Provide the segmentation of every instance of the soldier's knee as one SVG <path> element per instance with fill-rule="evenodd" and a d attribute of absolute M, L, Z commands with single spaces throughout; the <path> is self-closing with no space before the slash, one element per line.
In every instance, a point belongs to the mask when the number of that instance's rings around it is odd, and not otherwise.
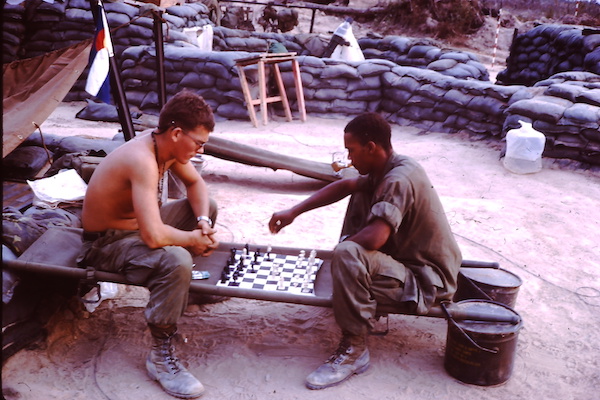
<path fill-rule="evenodd" d="M 340 243 L 334 248 L 332 258 L 332 273 L 335 275 L 340 274 L 344 275 L 345 274 L 355 275 L 357 271 L 363 268 L 363 261 L 361 255 L 365 250 L 361 245 L 351 241 L 345 241 Z"/>
<path fill-rule="evenodd" d="M 360 252 L 363 249 L 362 246 L 352 241 L 345 241 L 340 243 L 334 248 L 333 253 L 333 258 L 356 257 Z"/>
<path fill-rule="evenodd" d="M 171 273 L 175 273 L 179 274 L 183 276 L 191 276 L 191 272 L 193 268 L 193 260 L 191 255 L 189 251 L 182 247 L 176 246 L 170 246 L 166 247 L 165 246 L 166 254 L 163 261 L 166 267 Z"/>

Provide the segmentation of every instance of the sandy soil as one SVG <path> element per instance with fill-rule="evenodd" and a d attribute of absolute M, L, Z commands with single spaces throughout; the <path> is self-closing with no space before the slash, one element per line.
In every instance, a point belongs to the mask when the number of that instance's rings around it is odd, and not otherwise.
<path fill-rule="evenodd" d="M 178 345 L 179 355 L 207 387 L 206 399 L 322 399 L 337 398 L 422 399 L 516 399 L 549 398 L 592 400 L 600 379 L 598 334 L 600 298 L 600 230 L 597 213 L 600 194 L 600 174 L 571 168 L 562 170 L 553 160 L 544 160 L 544 170 L 533 175 L 515 175 L 502 168 L 497 143 L 470 140 L 467 136 L 422 132 L 413 128 L 393 126 L 393 143 L 397 151 L 413 156 L 425 166 L 444 203 L 447 215 L 466 259 L 498 261 L 503 267 L 524 279 L 515 309 L 524 318 L 524 327 L 519 334 L 513 374 L 505 384 L 493 388 L 467 385 L 449 376 L 443 367 L 448 322 L 437 318 L 391 315 L 389 335 L 371 337 L 372 369 L 342 385 L 322 391 L 310 391 L 303 386 L 304 376 L 326 359 L 337 343 L 338 334 L 330 309 L 234 298 L 218 304 L 189 307 L 179 327 L 187 342 Z M 146 289 L 121 287 L 118 298 L 106 301 L 91 315 L 74 306 L 56 316 L 48 340 L 11 357 L 2 370 L 3 391 L 7 399 L 170 399 L 145 373 L 143 363 L 150 344 L 142 312 L 147 296 Z M 304 214 L 277 236 L 269 234 L 266 225 L 272 212 L 290 206 L 324 184 L 289 172 L 243 165 L 207 156 L 204 175 L 220 208 L 218 227 L 220 240 L 241 243 L 283 245 L 301 248 L 331 249 L 336 242 L 346 202 Z M 341 133 L 346 120 L 311 118 L 305 123 L 271 121 L 267 126 L 254 128 L 246 121 L 218 122 L 214 135 L 282 153 L 327 162 L 342 148 Z M 85 103 L 67 103 L 60 107 L 43 126 L 44 132 L 72 134 L 66 127 L 88 134 L 109 137 L 116 133 L 117 125 L 77 120 L 74 115 Z"/>
<path fill-rule="evenodd" d="M 467 385 L 451 377 L 443 367 L 448 324 L 441 318 L 390 315 L 389 335 L 370 337 L 372 365 L 368 371 L 339 386 L 316 392 L 304 388 L 304 377 L 326 359 L 337 343 L 338 332 L 330 309 L 236 298 L 215 304 L 189 307 L 179 326 L 187 342 L 176 345 L 181 359 L 208 389 L 203 399 L 439 399 L 595 399 L 600 381 L 600 346 L 598 342 L 600 295 L 600 173 L 559 166 L 563 164 L 544 159 L 544 170 L 532 175 L 515 175 L 502 168 L 499 143 L 472 140 L 463 134 L 426 133 L 413 128 L 393 126 L 393 144 L 397 152 L 413 156 L 423 164 L 442 199 L 449 220 L 466 259 L 493 261 L 524 279 L 515 309 L 524 318 L 524 328 L 519 332 L 513 374 L 505 384 L 493 387 Z M 14 355 L 2 368 L 2 391 L 6 399 L 106 400 L 171 399 L 145 374 L 144 361 L 151 342 L 142 314 L 147 296 L 146 289 L 121 286 L 118 297 L 103 302 L 94 313 L 83 312 L 77 303 L 55 316 L 48 339 Z M 207 156 L 203 174 L 220 208 L 218 227 L 220 240 L 242 243 L 282 245 L 308 249 L 331 249 L 337 240 L 346 201 L 308 213 L 274 237 L 265 226 L 272 212 L 293 205 L 324 183 L 286 171 L 247 166 Z M 273 120 L 265 127 L 253 128 L 248 121 L 218 121 L 214 135 L 286 154 L 330 163 L 333 153 L 343 150 L 342 131 L 348 120 L 309 117 L 307 123 Z M 85 103 L 63 103 L 42 127 L 45 133 L 112 137 L 118 130 L 117 124 L 82 121 L 74 117 Z"/>

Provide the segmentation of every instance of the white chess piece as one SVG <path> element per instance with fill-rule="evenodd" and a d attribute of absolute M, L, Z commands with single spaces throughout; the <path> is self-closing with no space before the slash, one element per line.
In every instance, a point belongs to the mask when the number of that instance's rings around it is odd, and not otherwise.
<path fill-rule="evenodd" d="M 278 290 L 284 290 L 285 288 L 285 284 L 284 277 L 285 276 L 281 275 L 280 276 L 277 287 Z"/>

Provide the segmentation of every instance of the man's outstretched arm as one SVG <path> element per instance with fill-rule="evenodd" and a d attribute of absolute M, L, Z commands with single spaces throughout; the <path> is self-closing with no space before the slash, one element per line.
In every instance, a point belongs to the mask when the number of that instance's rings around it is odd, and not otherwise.
<path fill-rule="evenodd" d="M 274 213 L 271 218 L 268 225 L 269 229 L 272 233 L 277 233 L 284 227 L 292 223 L 296 217 L 305 212 L 334 203 L 344 198 L 355 191 L 358 185 L 358 181 L 355 177 L 354 179 L 344 179 L 331 183 L 319 190 L 309 197 L 291 208 Z"/>

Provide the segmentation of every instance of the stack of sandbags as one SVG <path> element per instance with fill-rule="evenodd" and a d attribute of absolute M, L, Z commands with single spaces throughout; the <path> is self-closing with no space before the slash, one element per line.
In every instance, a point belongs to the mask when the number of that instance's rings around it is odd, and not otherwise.
<path fill-rule="evenodd" d="M 583 29 L 583 50 L 585 55 L 584 60 L 584 70 L 595 73 L 600 75 L 600 30 L 596 29 Z"/>
<path fill-rule="evenodd" d="M 105 3 L 109 25 L 111 30 L 116 28 L 112 36 L 116 60 L 122 60 L 124 51 L 133 47 L 152 45 L 154 41 L 154 16 L 148 9 L 140 8 L 124 3 L 118 2 L 114 3 Z M 183 28 L 201 26 L 210 24 L 208 17 L 208 9 L 203 3 L 185 3 L 185 4 L 168 7 L 162 14 L 163 22 L 163 34 L 165 43 L 175 43 L 192 46 L 191 41 L 183 32 Z M 84 90 L 87 73 L 86 69 L 66 100 L 79 100 L 89 97 Z M 78 9 L 72 8 L 67 10 L 67 17 L 71 14 L 77 14 L 86 19 L 92 17 L 89 7 Z M 87 0 L 70 0 L 71 2 L 80 1 L 87 4 Z M 156 81 L 156 73 L 154 73 L 154 82 Z"/>
<path fill-rule="evenodd" d="M 336 114 L 341 115 L 353 115 L 368 111 L 376 111 L 382 99 L 382 89 L 380 76 L 386 71 L 390 71 L 396 64 L 383 60 L 368 63 L 362 62 L 341 61 L 310 56 L 302 56 L 298 58 L 304 90 L 306 109 L 308 113 L 328 115 Z M 294 88 L 293 74 L 291 68 L 291 63 L 282 63 L 280 67 L 286 88 Z M 293 105 L 296 101 L 296 93 L 288 91 L 288 97 Z"/>
<path fill-rule="evenodd" d="M 214 34 L 213 39 L 213 49 L 216 51 L 240 51 L 264 53 L 268 52 L 271 43 L 276 42 L 282 44 L 288 52 L 295 52 L 300 55 L 307 54 L 309 50 L 298 43 L 295 35 L 263 32 L 256 32 L 220 27 L 215 27 L 213 30 Z"/>
<path fill-rule="evenodd" d="M 342 61 L 310 56 L 298 56 L 303 86 L 306 109 L 309 114 L 332 115 L 356 115 L 366 111 L 383 111 L 391 121 L 404 125 L 408 124 L 444 132 L 454 132 L 462 130 L 484 135 L 501 135 L 504 119 L 503 113 L 511 98 L 527 88 L 516 86 L 505 87 L 486 82 L 453 78 L 431 70 L 409 67 L 400 67 L 390 61 L 378 59 L 359 62 Z M 168 44 L 165 48 L 167 91 L 169 96 L 185 88 L 195 91 L 205 97 L 217 116 L 230 119 L 248 119 L 235 60 L 256 53 L 238 52 L 204 52 L 199 49 Z M 127 49 L 123 54 L 122 75 L 129 102 L 144 112 L 158 113 L 154 47 L 148 46 Z M 291 62 L 278 63 L 292 110 L 297 110 L 297 99 Z M 256 72 L 247 67 L 251 88 L 256 86 Z"/>
<path fill-rule="evenodd" d="M 88 39 L 93 31 L 94 27 L 92 22 L 90 27 L 83 27 L 76 23 L 75 26 L 65 26 L 61 24 L 65 19 L 65 14 L 69 1 L 52 3 L 42 2 L 33 9 L 31 4 L 25 2 L 28 12 L 28 17 L 25 22 L 26 34 L 27 40 L 22 43 L 23 58 L 28 58 L 33 57 L 74 44 L 82 40 Z"/>
<path fill-rule="evenodd" d="M 298 58 L 303 82 L 307 113 L 329 115 L 334 114 L 355 115 L 365 111 L 382 111 L 393 122 L 403 125 L 411 125 L 442 132 L 453 132 L 464 131 L 487 136 L 501 136 L 505 116 L 504 112 L 512 99 L 532 97 L 529 93 L 530 89 L 520 86 L 501 86 L 486 82 L 453 78 L 430 70 L 411 67 L 399 67 L 395 63 L 384 60 L 368 60 L 364 62 L 346 62 L 307 56 Z M 293 88 L 293 78 L 290 67 L 283 64 L 282 68 L 286 88 Z M 294 102 L 296 93 L 288 91 L 288 97 Z"/>
<path fill-rule="evenodd" d="M 462 79 L 469 79 L 489 81 L 489 74 L 484 65 L 480 63 L 474 53 L 454 50 L 442 50 L 433 41 L 396 36 L 390 36 L 382 38 L 365 38 L 357 40 L 366 59 L 379 59 L 391 61 L 398 65 L 415 67 L 434 70 L 442 74 Z M 262 33 L 218 27 L 214 28 L 214 50 L 227 51 L 267 52 L 271 42 L 281 43 L 289 52 L 295 52 L 299 55 L 321 56 L 328 44 L 328 39 L 318 35 L 296 35 L 269 33 Z"/>
<path fill-rule="evenodd" d="M 500 84 L 520 84 L 530 86 L 557 73 L 569 71 L 586 71 L 600 73 L 600 32 L 582 29 L 578 27 L 563 25 L 540 25 L 529 31 L 514 38 L 507 61 L 507 68 L 499 73 L 497 79 Z"/>
<path fill-rule="evenodd" d="M 25 2 L 17 6 L 5 5 L 3 17 L 4 26 L 3 37 L 3 56 L 8 62 L 18 58 L 29 58 L 72 45 L 93 37 L 95 30 L 95 26 L 90 6 L 89 0 L 58 0 L 53 3 L 41 2 L 38 6 L 32 2 Z M 154 42 L 153 33 L 154 17 L 147 5 L 121 2 L 104 2 L 108 23 L 112 33 L 112 40 L 117 61 L 124 50 L 132 46 L 149 45 Z M 183 32 L 183 28 L 200 26 L 211 24 L 208 18 L 208 9 L 203 3 L 187 3 L 166 8 L 162 16 L 164 20 L 163 31 L 165 42 L 177 42 L 190 44 L 190 40 Z M 65 100 L 80 100 L 90 96 L 84 93 L 85 80 L 88 72 L 87 68 Z"/>
<path fill-rule="evenodd" d="M 25 8 L 23 4 L 15 5 L 5 4 L 3 10 L 2 31 L 2 62 L 5 64 L 17 60 L 19 57 L 19 51 L 24 37 L 25 29 L 24 18 L 25 20 Z"/>
<path fill-rule="evenodd" d="M 468 131 L 472 133 L 495 136 L 500 135 L 504 118 L 503 112 L 512 96 L 525 88 L 519 87 L 505 87 L 494 85 L 489 82 L 470 81 L 449 77 L 433 71 L 407 67 L 395 67 L 389 72 L 383 73 L 383 93 L 382 110 L 391 114 L 391 119 L 398 124 L 418 126 L 435 131 L 448 132 Z"/>
<path fill-rule="evenodd" d="M 250 55 L 245 52 L 209 52 L 203 51 L 196 47 L 165 44 L 164 53 L 165 57 L 166 85 L 167 98 L 186 88 L 203 96 L 216 114 L 221 117 L 235 119 L 243 119 L 248 118 L 247 110 L 245 105 L 235 60 Z M 152 46 L 137 46 L 125 50 L 122 55 L 121 75 L 128 102 L 131 106 L 135 106 L 144 112 L 155 114 L 159 113 L 159 108 L 156 63 L 156 49 Z"/>
<path fill-rule="evenodd" d="M 89 0 L 65 0 L 52 3 L 42 2 L 32 13 L 31 17 L 26 24 L 26 28 L 29 39 L 23 44 L 25 57 L 27 58 L 43 54 L 49 51 L 68 46 L 92 37 L 95 30 L 95 26 L 90 6 Z M 108 23 L 112 33 L 113 45 L 117 58 L 123 50 L 133 45 L 147 45 L 153 43 L 153 16 L 150 9 L 123 2 L 104 2 Z M 167 41 L 188 40 L 181 30 L 185 27 L 192 27 L 210 23 L 207 16 L 209 10 L 203 3 L 191 3 L 166 8 L 162 18 L 166 21 L 163 30 Z"/>
<path fill-rule="evenodd" d="M 485 81 L 489 81 L 489 74 L 484 65 L 480 63 L 475 54 L 463 51 L 441 49 L 438 44 L 430 40 L 395 36 L 388 36 L 382 39 L 370 38 L 364 38 L 357 40 L 366 59 L 386 59 L 402 66 L 410 66 L 434 70 L 442 74 L 462 79 L 471 79 Z"/>
<path fill-rule="evenodd" d="M 544 156 L 559 158 L 568 158 L 600 166 L 600 75 L 593 74 L 588 72 L 568 72 L 555 75 L 535 85 L 534 97 L 519 100 L 511 104 L 506 111 L 508 115 L 503 128 L 505 132 L 518 126 L 518 121 L 522 120 L 532 123 L 535 129 L 545 134 L 547 140 Z"/>

